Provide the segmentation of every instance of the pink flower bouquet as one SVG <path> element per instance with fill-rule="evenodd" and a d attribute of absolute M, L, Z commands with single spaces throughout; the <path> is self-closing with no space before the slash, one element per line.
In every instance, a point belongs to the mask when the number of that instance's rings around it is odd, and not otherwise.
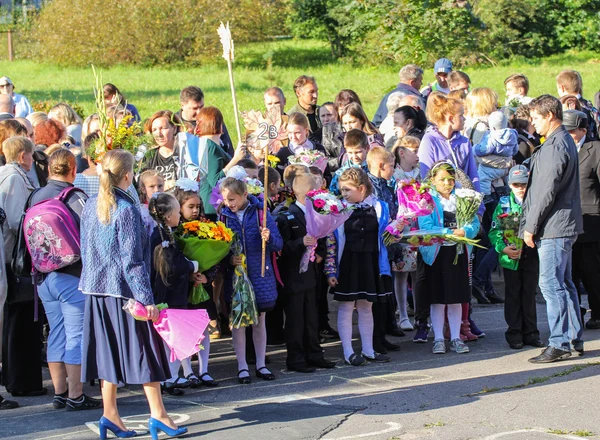
<path fill-rule="evenodd" d="M 315 190 L 308 193 L 306 199 L 306 226 L 307 234 L 318 239 L 326 237 L 336 229 L 350 217 L 353 208 L 333 194 L 326 190 Z M 306 251 L 302 258 L 300 266 L 300 273 L 307 272 L 309 261 L 314 261 L 316 246 L 310 246 Z"/>
<path fill-rule="evenodd" d="M 318 167 L 323 173 L 327 167 L 328 161 L 327 157 L 317 150 L 306 150 L 296 155 L 290 156 L 289 155 L 288 160 L 289 164 L 299 164 L 304 165 L 309 167 L 312 166 Z"/>

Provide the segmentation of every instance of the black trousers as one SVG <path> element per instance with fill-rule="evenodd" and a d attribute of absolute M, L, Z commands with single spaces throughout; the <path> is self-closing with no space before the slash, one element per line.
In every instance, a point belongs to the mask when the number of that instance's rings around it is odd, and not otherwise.
<path fill-rule="evenodd" d="M 265 321 L 267 334 L 267 345 L 279 345 L 285 341 L 284 326 L 284 302 L 282 293 L 280 291 L 274 308 L 266 313 Z"/>
<path fill-rule="evenodd" d="M 41 337 L 41 319 L 34 323 L 34 301 L 11 304 L 6 303 L 4 309 L 4 318 L 2 352 L 3 366 L 2 383 L 8 391 L 34 391 L 42 388 L 42 368 L 40 355 L 42 346 Z M 40 304 L 40 316 L 44 313 Z"/>
<path fill-rule="evenodd" d="M 329 313 L 328 296 L 329 286 L 325 275 L 322 270 L 322 264 L 318 266 L 319 274 L 317 281 L 317 297 L 318 317 L 319 331 L 329 330 L 331 327 L 329 323 Z"/>
<path fill-rule="evenodd" d="M 287 352 L 287 358 L 286 363 L 288 367 L 293 366 L 302 365 L 308 362 L 321 360 L 324 357 L 322 348 L 319 341 L 319 336 L 317 300 L 317 292 L 313 289 L 292 293 L 287 291 L 284 295 L 284 309 L 286 317 L 285 326 L 285 336 Z"/>
<path fill-rule="evenodd" d="M 430 315 L 430 306 L 431 306 L 428 293 L 425 288 L 427 276 L 425 268 L 426 265 L 423 261 L 421 254 L 417 253 L 417 265 L 416 276 L 413 285 L 413 298 L 415 314 L 414 317 L 416 323 L 427 323 Z"/>
<path fill-rule="evenodd" d="M 588 295 L 588 301 L 591 312 L 591 319 L 600 319 L 600 242 L 577 242 L 573 245 L 572 256 L 572 279 L 578 287 L 581 280 Z"/>
<path fill-rule="evenodd" d="M 522 342 L 527 343 L 538 340 L 540 336 L 537 326 L 537 318 L 535 297 L 539 278 L 539 259 L 536 249 L 524 247 L 522 256 L 517 270 L 503 269 L 505 284 L 505 300 L 504 309 L 505 319 L 508 326 L 505 337 L 509 344 Z"/>

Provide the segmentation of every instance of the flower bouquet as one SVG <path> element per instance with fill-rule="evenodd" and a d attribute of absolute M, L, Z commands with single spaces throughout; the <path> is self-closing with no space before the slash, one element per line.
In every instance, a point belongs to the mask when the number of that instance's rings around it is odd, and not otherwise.
<path fill-rule="evenodd" d="M 224 178 L 219 180 L 212 190 L 209 199 L 209 203 L 218 211 L 223 201 L 223 199 L 220 186 L 222 181 L 226 178 L 231 177 L 245 182 L 247 187 L 248 193 L 260 198 L 264 193 L 263 183 L 258 179 L 249 177 L 243 167 L 236 165 L 229 170 Z"/>
<path fill-rule="evenodd" d="M 345 202 L 327 190 L 314 190 L 307 193 L 306 200 L 306 213 L 305 217 L 307 234 L 317 239 L 326 237 L 336 229 L 349 218 L 352 212 L 353 208 Z M 314 262 L 316 246 L 310 246 L 305 252 L 301 260 L 300 267 L 300 273 L 305 273 L 308 269 L 309 260 Z"/>
<path fill-rule="evenodd" d="M 404 234 L 400 240 L 400 243 L 406 244 L 414 248 L 422 246 L 430 246 L 447 242 L 454 243 L 458 245 L 469 245 L 485 249 L 484 247 L 478 244 L 479 240 L 470 239 L 465 237 L 461 237 L 454 235 L 450 229 L 446 228 L 434 228 L 427 230 L 423 230 L 417 229 Z"/>
<path fill-rule="evenodd" d="M 318 168 L 324 173 L 328 163 L 328 158 L 319 151 L 317 150 L 305 150 L 297 154 L 288 157 L 289 164 L 298 164 L 308 166 L 306 167 L 314 166 Z"/>
<path fill-rule="evenodd" d="M 502 231 L 504 243 L 508 246 L 514 246 L 518 250 L 522 250 L 523 246 L 523 240 L 518 237 L 518 233 L 520 226 L 521 214 L 517 212 L 509 212 L 498 215 L 495 221 L 495 227 Z"/>
<path fill-rule="evenodd" d="M 233 289 L 230 320 L 230 329 L 236 328 L 247 327 L 258 323 L 258 314 L 254 291 L 247 273 L 246 258 L 243 252 L 242 242 L 237 238 L 234 242 L 232 249 L 234 256 L 242 256 L 242 264 L 235 267 L 233 277 Z"/>
<path fill-rule="evenodd" d="M 457 229 L 461 228 L 467 224 L 473 221 L 481 205 L 483 198 L 483 194 L 471 189 L 459 188 L 455 190 L 456 204 L 456 215 Z M 453 264 L 457 264 L 459 255 L 463 252 L 463 247 L 458 244 L 456 257 Z"/>
<path fill-rule="evenodd" d="M 155 329 L 171 350 L 170 362 L 174 362 L 177 359 L 182 360 L 189 357 L 203 349 L 201 343 L 204 337 L 204 332 L 210 321 L 207 311 L 202 310 L 171 309 L 165 304 L 156 305 L 159 310 L 159 318 L 153 324 Z M 129 313 L 137 320 L 148 321 L 146 308 L 140 303 L 130 298 L 122 309 Z"/>
<path fill-rule="evenodd" d="M 397 242 L 402 235 L 404 228 L 411 220 L 417 217 L 431 214 L 434 208 L 434 202 L 429 192 L 430 186 L 413 180 L 401 180 L 398 184 L 397 194 L 399 207 L 397 217 L 386 228 L 384 235 L 384 244 L 387 246 Z"/>
<path fill-rule="evenodd" d="M 193 260 L 198 262 L 200 272 L 206 271 L 221 261 L 228 253 L 230 249 L 234 233 L 221 222 L 212 222 L 205 220 L 197 220 L 182 223 L 177 229 L 174 235 L 177 242 L 186 258 Z M 200 283 L 192 288 L 188 298 L 189 304 L 198 304 L 211 298 Z"/>

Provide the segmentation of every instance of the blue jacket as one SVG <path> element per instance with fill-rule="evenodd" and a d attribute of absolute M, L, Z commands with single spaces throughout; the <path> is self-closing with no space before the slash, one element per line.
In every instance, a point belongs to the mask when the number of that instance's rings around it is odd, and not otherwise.
<path fill-rule="evenodd" d="M 436 191 L 432 189 L 431 194 L 435 203 L 435 210 L 428 216 L 418 217 L 419 229 L 427 230 L 435 228 L 444 228 L 443 213 L 443 209 L 439 195 Z M 434 262 L 441 246 L 439 243 L 431 246 L 420 246 L 419 250 L 425 263 L 431 266 Z M 472 222 L 462 227 L 467 238 L 474 239 L 477 235 L 480 228 L 480 223 L 477 216 L 475 216 Z M 468 255 L 470 255 L 473 246 L 467 246 Z"/>
<path fill-rule="evenodd" d="M 477 156 L 498 155 L 508 157 L 513 157 L 518 151 L 518 145 L 519 143 L 517 131 L 513 129 L 507 128 L 506 129 L 486 131 L 479 143 L 473 147 L 474 153 Z"/>
<path fill-rule="evenodd" d="M 379 272 L 382 277 L 384 275 L 391 276 L 391 270 L 388 258 L 388 253 L 383 241 L 383 234 L 390 221 L 389 210 L 387 204 L 377 199 L 373 196 L 368 196 L 364 202 L 374 207 L 377 214 L 379 229 L 379 241 L 378 245 L 379 251 Z M 324 272 L 330 277 L 339 275 L 339 268 L 345 245 L 345 224 L 342 224 L 333 234 L 327 237 L 327 253 Z"/>
<path fill-rule="evenodd" d="M 129 298 L 133 298 L 145 305 L 155 304 L 150 282 L 150 241 L 142 222 L 141 213 L 133 198 L 119 188 L 114 188 L 117 204 L 116 209 L 111 213 L 110 222 L 106 225 L 100 222 L 96 212 L 98 199 L 97 194 L 88 199 L 81 216 L 81 256 L 83 267 L 79 288 L 85 294 Z"/>
<path fill-rule="evenodd" d="M 222 211 L 222 215 L 227 226 L 242 240 L 243 250 L 247 260 L 247 268 L 249 277 L 255 292 L 257 305 L 259 310 L 267 310 L 274 307 L 277 297 L 276 281 L 271 258 L 272 253 L 280 251 L 284 245 L 275 221 L 267 210 L 267 227 L 270 231 L 270 238 L 267 244 L 267 255 L 265 276 L 261 278 L 261 267 L 262 241 L 259 226 L 262 221 L 257 213 L 262 209 L 262 203 L 254 196 L 248 195 L 249 202 L 241 225 L 236 214 L 225 206 Z M 231 265 L 226 274 L 225 290 L 226 298 L 231 298 L 233 288 L 232 283 L 233 269 Z"/>
<path fill-rule="evenodd" d="M 369 172 L 366 172 L 373 186 L 374 192 L 374 196 L 381 201 L 387 203 L 390 219 L 395 219 L 398 212 L 398 200 L 396 190 L 395 180 L 388 181 L 383 178 L 380 178 L 375 176 Z"/>

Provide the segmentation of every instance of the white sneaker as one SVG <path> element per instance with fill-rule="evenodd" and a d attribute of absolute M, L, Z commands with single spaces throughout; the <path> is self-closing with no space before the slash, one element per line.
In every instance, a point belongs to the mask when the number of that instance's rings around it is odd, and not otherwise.
<path fill-rule="evenodd" d="M 434 340 L 434 342 L 432 352 L 434 354 L 445 354 L 446 352 L 446 348 L 445 341 L 442 339 L 437 339 L 439 340 Z"/>
<path fill-rule="evenodd" d="M 413 325 L 412 324 L 408 318 L 405 318 L 398 322 L 398 326 L 401 330 L 406 331 L 413 331 L 414 329 Z"/>
<path fill-rule="evenodd" d="M 455 339 L 450 342 L 450 350 L 460 354 L 463 353 L 467 353 L 470 351 L 468 346 L 460 339 Z"/>

